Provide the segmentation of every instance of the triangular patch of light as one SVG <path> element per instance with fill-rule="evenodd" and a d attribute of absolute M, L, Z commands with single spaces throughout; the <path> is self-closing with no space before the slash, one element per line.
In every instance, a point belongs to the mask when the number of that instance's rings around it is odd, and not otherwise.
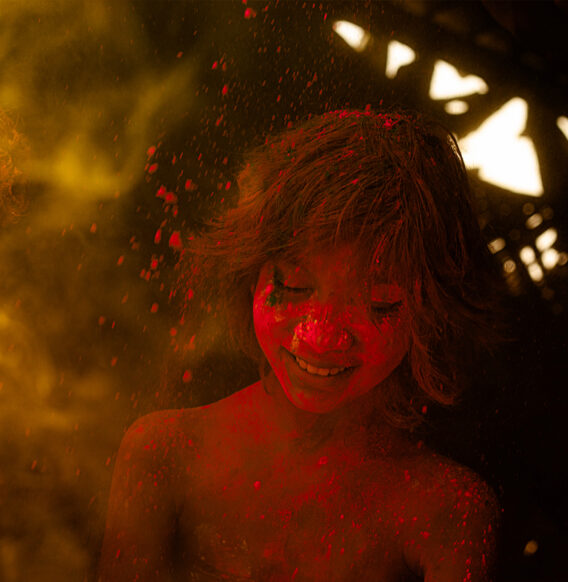
<path fill-rule="evenodd" d="M 478 169 L 480 179 L 517 193 L 535 196 L 542 196 L 543 188 L 538 160 L 533 142 L 527 137 L 521 135 L 525 128 L 528 111 L 527 101 L 517 97 L 512 99 L 487 119 L 474 131 L 459 141 L 466 166 L 471 169 Z"/>
<path fill-rule="evenodd" d="M 391 79 L 395 78 L 400 68 L 413 62 L 416 58 L 416 53 L 411 47 L 395 40 L 389 42 L 387 52 L 386 77 Z"/>
<path fill-rule="evenodd" d="M 568 138 L 568 117 L 564 116 L 560 116 L 557 120 L 557 124 L 558 128 L 562 131 L 567 140 Z"/>
<path fill-rule="evenodd" d="M 332 27 L 335 33 L 336 33 L 350 46 L 355 50 L 359 52 L 363 51 L 367 45 L 370 39 L 370 34 L 359 26 L 351 22 L 341 20 L 333 23 Z"/>
<path fill-rule="evenodd" d="M 455 66 L 445 61 L 439 60 L 435 62 L 429 92 L 430 98 L 434 100 L 450 99 L 475 94 L 484 94 L 488 92 L 488 85 L 482 78 L 474 75 L 461 76 Z"/>

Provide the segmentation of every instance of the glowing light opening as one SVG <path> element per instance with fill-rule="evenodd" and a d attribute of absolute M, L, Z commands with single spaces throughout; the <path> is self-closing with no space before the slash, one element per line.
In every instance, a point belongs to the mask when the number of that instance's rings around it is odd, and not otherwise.
<path fill-rule="evenodd" d="M 568 117 L 564 116 L 560 116 L 557 120 L 557 126 L 562 132 L 566 138 L 567 140 L 568 138 Z"/>
<path fill-rule="evenodd" d="M 538 249 L 542 252 L 549 248 L 556 242 L 557 238 L 557 231 L 553 228 L 549 228 L 536 238 L 535 244 Z"/>
<path fill-rule="evenodd" d="M 527 265 L 532 263 L 536 261 L 536 256 L 534 251 L 531 247 L 527 246 L 525 247 L 524 247 L 520 250 L 519 255 L 522 261 Z"/>
<path fill-rule="evenodd" d="M 533 281 L 538 282 L 542 281 L 544 276 L 543 272 L 540 266 L 536 263 L 531 263 L 527 268 L 529 275 Z"/>
<path fill-rule="evenodd" d="M 488 243 L 488 247 L 491 253 L 494 254 L 500 251 L 504 248 L 505 248 L 505 240 L 502 238 L 496 238 Z"/>
<path fill-rule="evenodd" d="M 341 20 L 333 23 L 332 28 L 350 47 L 359 52 L 363 51 L 366 47 L 370 39 L 369 33 L 359 26 L 350 22 Z"/>
<path fill-rule="evenodd" d="M 543 218 L 541 214 L 536 213 L 527 218 L 527 219 L 525 223 L 527 229 L 533 229 L 539 226 L 543 222 Z"/>
<path fill-rule="evenodd" d="M 543 195 L 543 188 L 538 160 L 533 142 L 530 138 L 521 135 L 525 128 L 528 112 L 528 103 L 519 97 L 512 99 L 482 123 L 477 129 L 459 141 L 466 166 L 471 169 L 478 169 L 480 179 L 516 193 L 537 196 Z"/>
<path fill-rule="evenodd" d="M 487 84 L 480 76 L 471 75 L 461 76 L 456 67 L 445 61 L 439 60 L 435 62 L 429 92 L 430 98 L 434 100 L 449 99 L 475 94 L 483 94 L 487 93 L 489 89 Z"/>
<path fill-rule="evenodd" d="M 394 40 L 389 43 L 387 51 L 387 61 L 385 75 L 391 79 L 395 78 L 400 68 L 413 62 L 416 58 L 416 53 L 411 47 L 395 40 Z"/>
<path fill-rule="evenodd" d="M 516 270 L 516 266 L 515 262 L 511 259 L 509 259 L 504 262 L 503 267 L 504 271 L 509 274 L 514 272 Z"/>
<path fill-rule="evenodd" d="M 558 251 L 553 248 L 549 248 L 544 251 L 541 256 L 541 260 L 544 267 L 549 270 L 553 269 L 558 263 L 560 257 Z"/>
<path fill-rule="evenodd" d="M 446 103 L 444 107 L 445 111 L 449 114 L 454 115 L 460 115 L 466 113 L 469 109 L 468 103 L 462 100 L 453 100 Z"/>

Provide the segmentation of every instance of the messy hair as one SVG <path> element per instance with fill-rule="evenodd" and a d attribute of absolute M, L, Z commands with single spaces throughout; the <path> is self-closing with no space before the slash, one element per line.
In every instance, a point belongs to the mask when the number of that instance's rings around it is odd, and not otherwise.
<path fill-rule="evenodd" d="M 381 383 L 381 408 L 391 422 L 406 427 L 416 426 L 428 401 L 451 406 L 463 390 L 463 355 L 471 352 L 472 347 L 490 346 L 496 337 L 492 323 L 494 278 L 490 260 L 472 206 L 472 195 L 464 165 L 454 137 L 439 124 L 419 114 L 399 111 L 382 112 L 343 110 L 318 115 L 295 127 L 270 137 L 246 155 L 237 181 L 240 195 L 237 206 L 213 220 L 203 234 L 191 243 L 181 257 L 181 286 L 204 289 L 203 304 L 223 312 L 231 340 L 266 371 L 267 363 L 255 337 L 252 309 L 253 294 L 261 268 L 269 260 L 302 256 L 308 248 L 324 249 L 344 243 L 353 244 L 370 269 L 379 269 L 384 279 L 401 286 L 409 311 L 411 342 L 408 354 L 390 380 Z"/>

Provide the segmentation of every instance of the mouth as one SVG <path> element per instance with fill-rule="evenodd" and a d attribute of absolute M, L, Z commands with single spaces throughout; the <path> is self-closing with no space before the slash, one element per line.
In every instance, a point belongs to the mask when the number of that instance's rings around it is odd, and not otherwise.
<path fill-rule="evenodd" d="M 311 376 L 324 378 L 345 375 L 352 371 L 355 367 L 351 366 L 317 366 L 290 352 L 285 350 L 292 360 L 293 359 L 300 370 Z"/>

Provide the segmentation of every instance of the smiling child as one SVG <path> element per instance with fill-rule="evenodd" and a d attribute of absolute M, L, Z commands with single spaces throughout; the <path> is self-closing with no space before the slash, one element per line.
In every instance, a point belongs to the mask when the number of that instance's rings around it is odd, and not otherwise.
<path fill-rule="evenodd" d="M 338 111 L 324 114 L 270 138 L 248 155 L 239 178 L 240 201 L 185 252 L 182 264 L 192 286 L 199 280 L 205 283 L 204 300 L 225 314 L 228 334 L 244 353 L 259 363 L 260 381 L 206 407 L 156 412 L 138 420 L 125 435 L 116 461 L 101 563 L 101 580 L 218 580 L 293 581 L 461 582 L 491 580 L 499 511 L 493 492 L 474 472 L 428 449 L 412 435 L 430 404 L 452 405 L 463 388 L 461 355 L 492 340 L 490 278 L 485 249 L 472 208 L 468 180 L 457 146 L 448 131 L 418 115 L 399 112 Z"/>

